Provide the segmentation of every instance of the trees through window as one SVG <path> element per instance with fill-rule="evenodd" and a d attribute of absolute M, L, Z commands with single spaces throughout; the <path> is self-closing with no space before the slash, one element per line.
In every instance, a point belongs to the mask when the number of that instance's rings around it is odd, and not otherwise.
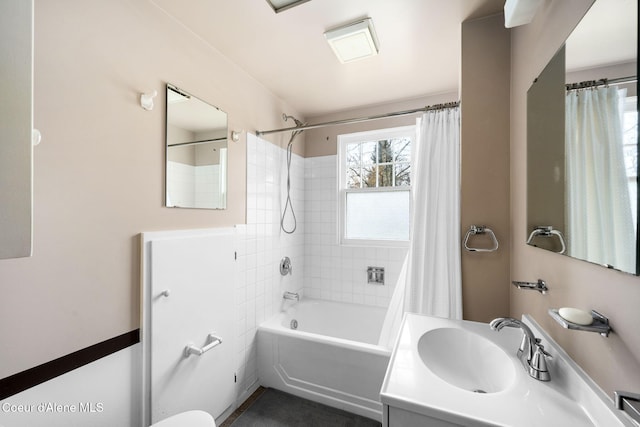
<path fill-rule="evenodd" d="M 410 211 L 411 161 L 412 144 L 415 139 L 415 126 L 408 126 L 339 136 L 340 192 L 340 223 L 341 243 L 375 246 L 406 245 L 409 239 Z"/>

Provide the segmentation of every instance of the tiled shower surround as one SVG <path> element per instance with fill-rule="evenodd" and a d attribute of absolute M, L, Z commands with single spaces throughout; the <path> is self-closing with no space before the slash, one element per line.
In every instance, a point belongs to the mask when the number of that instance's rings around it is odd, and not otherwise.
<path fill-rule="evenodd" d="M 296 210 L 298 225 L 296 233 L 289 235 L 280 231 L 280 207 L 286 197 L 286 151 L 251 134 L 247 134 L 247 225 L 237 227 L 242 240 L 239 249 L 239 276 L 237 281 L 236 302 L 238 309 L 238 376 L 242 390 L 250 387 L 257 379 L 256 338 L 257 325 L 283 308 L 284 301 L 282 296 L 285 291 L 302 292 L 304 252 L 304 214 L 303 210 L 304 158 L 294 155 L 292 159 L 292 200 L 294 207 L 301 207 Z M 292 260 L 293 270 L 292 275 L 282 276 L 279 270 L 279 263 L 283 256 L 287 256 Z"/>
<path fill-rule="evenodd" d="M 189 165 L 173 161 L 167 161 L 167 176 L 171 178 L 167 180 L 168 193 L 172 197 L 167 201 L 170 206 L 197 206 L 209 208 L 215 208 L 219 206 L 220 170 L 219 165 L 211 165 L 197 166 Z"/>
<path fill-rule="evenodd" d="M 386 307 L 388 305 L 407 251 L 407 248 L 382 248 L 343 246 L 338 243 L 338 224 L 337 155 L 318 157 L 304 159 L 304 171 L 305 181 L 304 185 L 305 233 L 304 256 L 305 261 L 304 284 L 304 294 L 308 297 Z M 369 267 L 385 267 L 385 285 L 367 284 L 367 269 Z"/>
<path fill-rule="evenodd" d="M 247 138 L 247 225 L 239 227 L 239 233 L 243 238 L 239 253 L 239 277 L 236 295 L 239 335 L 238 375 L 242 388 L 250 387 L 257 379 L 256 338 L 257 327 L 262 321 L 278 312 L 288 303 L 281 298 L 285 291 L 297 292 L 307 297 L 380 306 L 388 306 L 406 252 L 405 248 L 369 248 L 340 246 L 337 241 L 337 213 L 336 156 L 303 158 L 293 153 L 291 167 L 291 199 L 297 222 L 297 230 L 292 234 L 283 233 L 280 226 L 281 213 L 286 201 L 286 150 L 248 133 Z M 367 284 L 366 270 L 368 266 L 385 267 L 385 285 Z M 285 255 L 291 259 L 293 270 L 291 275 L 281 276 L 279 269 L 280 261 Z M 288 229 L 292 226 L 290 210 L 284 221 Z"/>

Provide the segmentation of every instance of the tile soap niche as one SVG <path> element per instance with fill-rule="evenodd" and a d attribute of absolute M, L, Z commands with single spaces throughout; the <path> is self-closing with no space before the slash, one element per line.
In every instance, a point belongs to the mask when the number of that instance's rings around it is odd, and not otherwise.
<path fill-rule="evenodd" d="M 367 268 L 367 283 L 372 284 L 384 285 L 384 278 L 385 272 L 384 267 L 371 267 L 371 266 Z"/>

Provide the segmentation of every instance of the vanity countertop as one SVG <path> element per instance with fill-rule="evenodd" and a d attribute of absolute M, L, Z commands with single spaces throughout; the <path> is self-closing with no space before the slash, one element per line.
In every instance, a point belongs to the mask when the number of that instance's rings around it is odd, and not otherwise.
<path fill-rule="evenodd" d="M 468 426 L 507 426 L 512 427 L 541 426 L 630 426 L 612 407 L 602 392 L 566 354 L 527 315 L 523 318 L 553 357 L 549 362 L 551 381 L 545 382 L 532 379 L 524 369 L 516 354 L 523 334 L 519 328 L 505 328 L 500 331 L 494 331 L 485 323 L 439 318 L 408 313 L 405 317 L 387 371 L 381 390 L 381 400 L 383 404 L 450 423 Z M 507 357 L 500 355 L 503 364 L 498 367 L 498 371 L 508 373 L 506 382 L 494 392 L 480 393 L 453 385 L 432 371 L 423 360 L 418 351 L 418 343 L 424 334 L 438 329 L 456 330 L 461 329 L 487 339 L 503 350 Z M 482 357 L 487 357 L 480 348 L 477 355 L 478 365 L 482 371 Z M 440 349 L 440 353 L 446 355 L 446 349 Z M 468 348 L 471 355 L 475 348 Z"/>

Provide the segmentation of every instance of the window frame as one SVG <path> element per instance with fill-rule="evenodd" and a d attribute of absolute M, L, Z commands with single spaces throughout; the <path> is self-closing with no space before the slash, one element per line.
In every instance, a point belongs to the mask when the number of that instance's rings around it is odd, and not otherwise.
<path fill-rule="evenodd" d="M 404 240 L 347 239 L 346 234 L 347 197 L 348 193 L 365 193 L 405 191 L 409 193 L 409 225 L 410 231 L 412 224 L 411 210 L 412 202 L 412 186 L 369 187 L 357 188 L 346 188 L 347 176 L 347 148 L 349 144 L 383 140 L 387 139 L 409 137 L 412 143 L 410 166 L 412 179 L 413 175 L 415 144 L 417 139 L 417 125 L 404 126 L 338 135 L 337 140 L 337 151 L 338 155 L 337 170 L 338 210 L 337 214 L 338 220 L 338 243 L 343 246 L 376 247 L 408 247 L 410 239 Z"/>

